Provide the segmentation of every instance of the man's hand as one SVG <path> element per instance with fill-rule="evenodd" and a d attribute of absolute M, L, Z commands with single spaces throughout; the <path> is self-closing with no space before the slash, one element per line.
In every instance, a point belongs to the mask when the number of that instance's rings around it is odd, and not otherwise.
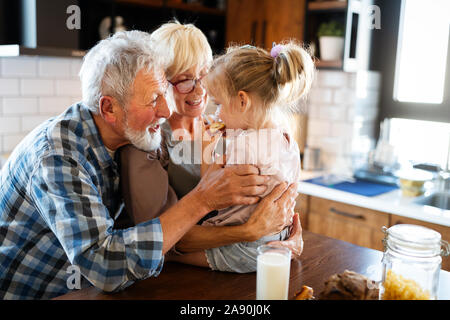
<path fill-rule="evenodd" d="M 294 213 L 295 201 L 297 194 L 297 184 L 295 183 L 287 187 L 287 183 L 283 182 L 276 186 L 257 206 L 249 219 L 245 224 L 249 237 L 248 241 L 254 241 L 264 236 L 278 233 L 287 226 L 291 225 Z"/>
<path fill-rule="evenodd" d="M 291 250 L 291 258 L 294 259 L 299 258 L 302 253 L 304 244 L 302 236 L 302 229 L 298 212 L 294 216 L 290 234 L 289 238 L 283 241 L 273 241 L 266 243 L 274 246 L 285 247 Z"/>
<path fill-rule="evenodd" d="M 196 188 L 192 191 L 195 195 L 201 204 L 211 211 L 220 209 L 235 205 L 248 205 L 257 203 L 260 199 L 259 195 L 263 194 L 267 188 L 267 184 L 270 179 L 270 176 L 263 176 L 259 175 L 259 171 L 255 166 L 249 165 L 237 165 L 226 167 L 217 163 L 211 165 L 205 173 Z"/>

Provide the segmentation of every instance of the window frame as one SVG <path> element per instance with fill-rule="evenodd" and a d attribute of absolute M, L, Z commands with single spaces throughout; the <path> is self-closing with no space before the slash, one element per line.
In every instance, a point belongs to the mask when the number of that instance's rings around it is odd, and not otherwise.
<path fill-rule="evenodd" d="M 398 43 L 401 9 L 402 1 L 392 1 L 378 0 L 376 4 L 381 8 L 381 28 L 375 39 L 373 48 L 379 52 L 374 54 L 375 60 L 374 64 L 376 69 L 380 70 L 382 77 L 379 122 L 386 118 L 399 118 L 443 122 L 450 123 L 450 44 L 447 53 L 447 61 L 445 79 L 443 100 L 441 104 L 427 103 L 402 102 L 394 99 L 394 90 Z"/>

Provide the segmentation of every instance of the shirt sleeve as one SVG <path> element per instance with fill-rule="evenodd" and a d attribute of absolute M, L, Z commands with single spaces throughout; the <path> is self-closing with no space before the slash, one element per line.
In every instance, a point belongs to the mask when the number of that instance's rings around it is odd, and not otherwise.
<path fill-rule="evenodd" d="M 70 157 L 54 155 L 44 158 L 33 175 L 30 187 L 33 199 L 40 214 L 58 239 L 72 264 L 78 266 L 83 276 L 98 288 L 108 292 L 120 290 L 132 284 L 137 280 L 159 275 L 164 261 L 162 253 L 163 236 L 159 218 L 154 219 L 124 230 L 113 230 L 114 221 L 102 201 L 101 194 L 86 169 Z"/>

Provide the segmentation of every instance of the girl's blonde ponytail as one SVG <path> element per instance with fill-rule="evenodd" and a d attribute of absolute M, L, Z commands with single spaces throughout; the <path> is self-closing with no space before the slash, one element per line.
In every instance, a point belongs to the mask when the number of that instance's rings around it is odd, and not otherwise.
<path fill-rule="evenodd" d="M 309 91 L 313 81 L 315 68 L 313 60 L 307 51 L 300 45 L 292 41 L 285 43 L 277 46 L 276 50 L 271 50 L 277 53 L 274 59 L 273 76 L 278 93 L 277 98 L 277 104 L 288 106 L 292 111 L 298 111 L 299 102 Z"/>

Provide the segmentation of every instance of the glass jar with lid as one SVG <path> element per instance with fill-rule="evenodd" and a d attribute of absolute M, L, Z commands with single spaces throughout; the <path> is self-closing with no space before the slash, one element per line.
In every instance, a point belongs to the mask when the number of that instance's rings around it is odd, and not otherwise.
<path fill-rule="evenodd" d="M 385 237 L 383 241 L 384 246 L 382 284 L 380 291 L 380 299 L 391 300 L 436 300 L 439 286 L 439 276 L 442 260 L 441 256 L 445 256 L 450 254 L 450 248 L 449 244 L 441 239 L 441 234 L 431 229 L 422 226 L 406 224 L 398 224 L 389 228 L 383 227 Z"/>

